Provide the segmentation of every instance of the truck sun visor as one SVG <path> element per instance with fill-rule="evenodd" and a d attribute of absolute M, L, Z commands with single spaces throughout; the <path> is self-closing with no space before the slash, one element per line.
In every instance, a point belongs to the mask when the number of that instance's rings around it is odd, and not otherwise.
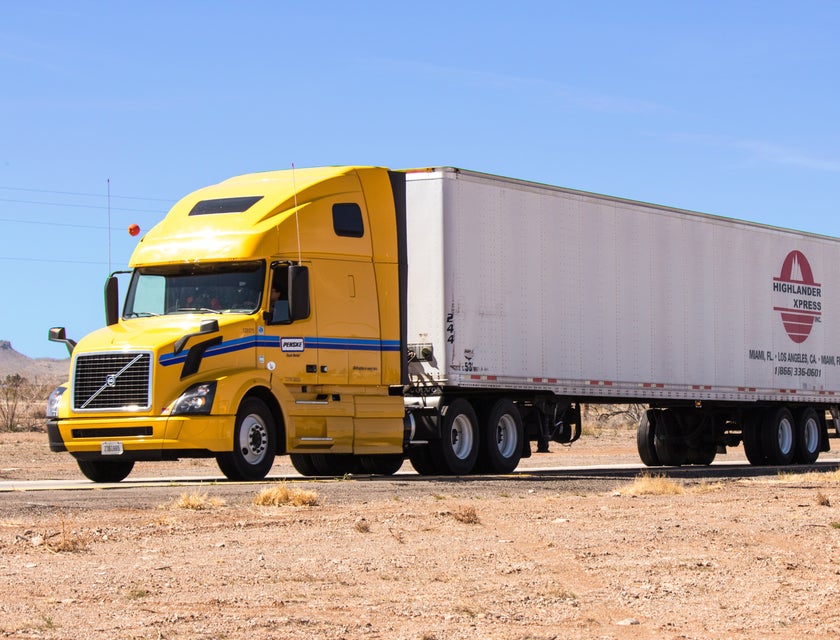
<path fill-rule="evenodd" d="M 263 198 L 263 196 L 249 196 L 245 197 L 237 197 L 206 200 L 198 202 L 190 211 L 189 216 L 230 213 L 241 213 L 247 210 L 257 202 Z"/>

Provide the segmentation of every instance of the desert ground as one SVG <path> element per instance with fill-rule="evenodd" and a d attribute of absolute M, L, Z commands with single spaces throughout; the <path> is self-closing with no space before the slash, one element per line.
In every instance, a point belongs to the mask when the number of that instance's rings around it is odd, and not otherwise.
<path fill-rule="evenodd" d="M 840 615 L 835 608 L 840 592 L 840 463 L 823 463 L 816 472 L 790 473 L 794 467 L 751 474 L 746 466 L 724 474 L 681 474 L 655 469 L 644 478 L 641 470 L 544 473 L 539 468 L 555 465 L 619 465 L 637 462 L 633 431 L 611 430 L 585 437 L 570 448 L 552 444 L 552 453 L 524 460 L 518 474 L 492 478 L 419 478 L 407 463 L 395 478 L 299 479 L 282 457 L 265 483 L 226 483 L 210 460 L 139 464 L 120 488 L 25 490 L 25 480 L 82 478 L 69 455 L 49 453 L 44 433 L 0 433 L 0 481 L 21 486 L 0 493 L 0 638 L 236 639 L 291 638 L 446 640 L 450 639 L 835 638 L 840 632 Z M 157 478 L 146 487 L 130 482 L 136 478 Z M 740 449 L 720 459 L 742 461 Z"/>

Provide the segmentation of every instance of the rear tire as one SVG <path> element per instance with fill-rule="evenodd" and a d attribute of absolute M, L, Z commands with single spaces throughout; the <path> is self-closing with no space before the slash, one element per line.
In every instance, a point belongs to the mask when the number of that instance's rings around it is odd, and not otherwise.
<path fill-rule="evenodd" d="M 470 473 L 475 466 L 479 451 L 478 422 L 475 411 L 470 402 L 462 398 L 455 398 L 441 409 L 441 439 L 430 442 L 430 452 L 433 460 L 443 475 L 465 475 Z"/>
<path fill-rule="evenodd" d="M 813 464 L 818 458 L 821 448 L 822 427 L 817 412 L 812 408 L 808 407 L 797 413 L 795 427 L 795 448 L 794 461 L 801 464 Z"/>
<path fill-rule="evenodd" d="M 762 444 L 768 463 L 776 465 L 789 465 L 793 460 L 795 452 L 795 424 L 791 412 L 784 406 L 768 412 L 762 425 Z"/>
<path fill-rule="evenodd" d="M 477 467 L 490 473 L 506 474 L 510 473 L 517 467 L 521 458 L 524 434 L 521 416 L 517 407 L 512 401 L 505 399 L 500 399 L 493 406 L 484 424 Z"/>
<path fill-rule="evenodd" d="M 77 460 L 77 463 L 82 473 L 89 479 L 98 483 L 114 483 L 119 482 L 126 478 L 132 470 L 135 463 L 131 460 Z"/>
<path fill-rule="evenodd" d="M 438 475 L 439 471 L 432 458 L 431 448 L 428 444 L 410 446 L 408 450 L 408 457 L 412 466 L 418 474 L 426 476 L 434 475 Z"/>
<path fill-rule="evenodd" d="M 709 466 L 715 460 L 717 453 L 717 444 L 713 442 L 709 443 L 702 443 L 698 448 L 688 448 L 687 453 L 685 464 Z"/>
<path fill-rule="evenodd" d="M 659 411 L 656 419 L 654 444 L 657 457 L 661 465 L 668 466 L 680 466 L 686 462 L 687 450 L 680 432 L 677 420 L 672 410 L 665 409 Z"/>
<path fill-rule="evenodd" d="M 655 447 L 655 422 L 656 410 L 652 409 L 648 409 L 642 415 L 637 430 L 637 448 L 641 461 L 647 466 L 659 466 L 660 462 Z"/>
<path fill-rule="evenodd" d="M 311 459 L 311 456 L 307 454 L 290 454 L 290 461 L 293 467 L 300 475 L 308 477 L 319 475 Z"/>
<path fill-rule="evenodd" d="M 389 476 L 393 475 L 403 466 L 404 458 L 402 454 L 382 454 L 372 455 L 363 455 L 359 456 L 359 465 L 362 471 L 371 474 Z"/>
<path fill-rule="evenodd" d="M 751 465 L 758 466 L 767 464 L 767 457 L 764 451 L 762 441 L 761 430 L 764 420 L 762 411 L 750 411 L 744 418 L 742 429 L 742 438 L 745 454 Z"/>

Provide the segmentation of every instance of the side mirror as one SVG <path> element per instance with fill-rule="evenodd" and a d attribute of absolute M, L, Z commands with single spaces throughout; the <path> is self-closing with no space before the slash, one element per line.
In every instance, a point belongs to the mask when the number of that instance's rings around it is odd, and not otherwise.
<path fill-rule="evenodd" d="M 65 344 L 71 357 L 77 342 L 66 338 L 66 331 L 64 327 L 54 327 L 49 329 L 49 341 L 51 341 Z"/>
<path fill-rule="evenodd" d="M 118 323 L 119 309 L 119 285 L 117 277 L 113 274 L 106 280 L 105 291 L 105 318 L 106 326 L 111 326 Z"/>
<path fill-rule="evenodd" d="M 309 280 L 308 267 L 300 265 L 291 265 L 289 268 L 289 297 L 290 317 L 292 321 L 308 318 L 310 314 Z"/>

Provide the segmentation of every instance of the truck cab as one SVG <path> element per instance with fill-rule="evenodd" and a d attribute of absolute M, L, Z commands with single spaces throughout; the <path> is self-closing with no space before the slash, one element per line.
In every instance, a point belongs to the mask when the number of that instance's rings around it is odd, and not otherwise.
<path fill-rule="evenodd" d="M 340 471 L 339 464 L 364 463 L 371 468 L 389 468 L 401 462 L 405 436 L 403 399 L 390 391 L 402 383 L 400 289 L 397 226 L 391 175 L 384 168 L 336 167 L 260 173 L 236 177 L 185 196 L 138 244 L 131 259 L 131 275 L 120 314 L 116 281 L 112 276 L 106 289 L 106 326 L 73 344 L 59 327 L 51 331 L 51 339 L 66 342 L 72 354 L 70 380 L 52 393 L 48 407 L 48 428 L 51 450 L 71 452 L 85 475 L 95 481 L 119 481 L 129 474 L 135 461 L 215 456 L 223 473 L 230 479 L 260 479 L 268 473 L 277 454 L 292 454 L 292 463 L 306 471 Z"/>

